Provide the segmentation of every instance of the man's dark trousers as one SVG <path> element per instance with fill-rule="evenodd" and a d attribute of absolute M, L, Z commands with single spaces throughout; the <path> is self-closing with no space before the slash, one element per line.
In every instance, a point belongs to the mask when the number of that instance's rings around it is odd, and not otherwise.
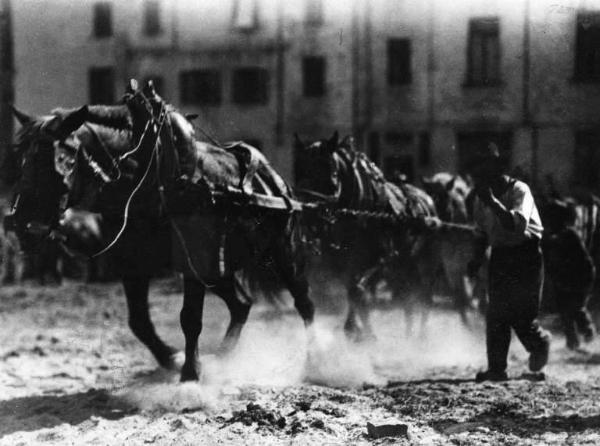
<path fill-rule="evenodd" d="M 549 341 L 547 334 L 542 330 L 537 319 L 539 310 L 543 280 L 543 259 L 539 241 L 535 239 L 531 239 L 518 246 L 510 247 L 492 247 L 489 270 L 489 305 L 487 313 L 487 325 L 486 330 L 488 362 L 489 370 L 501 372 L 505 371 L 507 367 L 507 358 L 511 336 L 511 328 L 515 330 L 516 335 L 528 352 L 537 352 L 544 349 Z"/>

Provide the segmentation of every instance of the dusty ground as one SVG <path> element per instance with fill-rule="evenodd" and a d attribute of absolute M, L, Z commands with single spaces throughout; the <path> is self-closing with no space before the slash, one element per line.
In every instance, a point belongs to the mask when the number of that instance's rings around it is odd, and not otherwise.
<path fill-rule="evenodd" d="M 150 355 L 128 330 L 123 296 L 118 285 L 96 286 L 69 284 L 54 288 L 4 288 L 0 292 L 0 445 L 69 444 L 119 445 L 303 444 L 600 444 L 600 343 L 592 343 L 585 352 L 569 353 L 563 347 L 564 340 L 556 334 L 546 380 L 539 383 L 526 377 L 526 353 L 514 342 L 510 360 L 511 381 L 499 384 L 475 384 L 471 377 L 485 362 L 481 321 L 475 321 L 470 331 L 460 326 L 456 314 L 433 314 L 424 333 L 407 335 L 401 311 L 375 311 L 378 341 L 360 348 L 346 343 L 340 331 L 341 317 L 321 314 L 318 318 L 319 344 L 311 347 L 307 363 L 306 337 L 300 319 L 291 311 L 278 312 L 264 305 L 254 309 L 237 353 L 225 360 L 211 354 L 224 332 L 227 320 L 224 304 L 209 296 L 201 341 L 202 383 L 180 385 L 175 375 L 158 370 Z M 183 346 L 177 317 L 181 298 L 168 281 L 157 283 L 152 290 L 153 315 L 160 333 L 175 345 Z M 408 424 L 408 436 L 373 440 L 366 435 L 366 422 Z"/>

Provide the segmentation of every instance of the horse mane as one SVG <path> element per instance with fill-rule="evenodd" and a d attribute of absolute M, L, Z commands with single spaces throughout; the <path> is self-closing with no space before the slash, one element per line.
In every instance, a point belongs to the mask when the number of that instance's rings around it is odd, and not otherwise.
<path fill-rule="evenodd" d="M 88 105 L 87 122 L 98 124 L 120 130 L 128 130 L 132 128 L 130 112 L 125 105 Z M 76 108 L 63 108 L 59 107 L 52 110 L 51 113 L 62 118 L 77 110 Z"/>
<path fill-rule="evenodd" d="M 355 183 L 354 189 L 359 193 L 354 198 L 354 205 L 358 204 L 361 208 L 374 209 L 384 209 L 399 215 L 435 215 L 435 209 L 433 201 L 427 193 L 413 185 L 406 183 L 398 186 L 387 180 L 379 167 L 364 153 L 358 150 L 352 137 L 346 136 L 340 143 L 336 152 L 347 165 L 348 175 Z"/>
<path fill-rule="evenodd" d="M 117 128 L 104 124 L 91 121 L 85 121 L 87 122 L 73 133 L 76 137 L 89 146 L 102 146 L 108 148 L 111 153 L 121 154 L 126 152 L 131 149 L 131 140 L 132 134 L 131 129 L 126 128 L 124 129 Z"/>
<path fill-rule="evenodd" d="M 339 157 L 346 165 L 347 176 L 346 180 L 351 182 L 353 196 L 345 199 L 351 206 L 359 206 L 360 208 L 375 209 L 387 208 L 391 205 L 395 213 L 399 211 L 398 207 L 390 204 L 397 197 L 390 197 L 390 194 L 394 195 L 398 192 L 389 187 L 382 172 L 365 154 L 357 149 L 353 138 L 347 135 L 339 144 L 336 152 Z"/>

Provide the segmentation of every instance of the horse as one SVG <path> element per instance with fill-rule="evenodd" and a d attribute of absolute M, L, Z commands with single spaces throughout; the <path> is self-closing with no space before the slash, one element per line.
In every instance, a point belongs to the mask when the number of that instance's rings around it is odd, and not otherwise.
<path fill-rule="evenodd" d="M 429 216 L 435 216 L 433 201 L 423 192 L 409 185 L 403 189 L 386 180 L 379 168 L 355 148 L 351 138 L 340 139 L 336 131 L 332 137 L 308 144 L 303 143 L 296 134 L 295 149 L 296 192 L 301 196 L 318 202 L 330 209 L 330 214 L 324 218 L 319 212 L 315 215 L 307 214 L 306 226 L 313 229 L 312 237 L 320 239 L 321 250 L 330 268 L 344 283 L 347 291 L 348 309 L 344 330 L 348 337 L 358 341 L 375 338 L 370 320 L 367 291 L 375 278 L 379 278 L 381 271 L 393 271 L 397 274 L 399 264 L 405 273 L 402 278 L 424 277 L 414 273 L 420 263 L 414 261 L 416 253 L 421 251 L 425 240 L 416 225 L 408 224 L 408 220 L 416 221 Z M 402 281 L 396 284 L 405 288 L 409 285 Z"/>
<path fill-rule="evenodd" d="M 184 275 L 184 296 L 180 319 L 185 339 L 185 359 L 181 369 L 181 381 L 198 380 L 198 373 L 195 356 L 198 338 L 201 332 L 204 295 L 207 288 L 225 300 L 232 316 L 223 343 L 223 349 L 228 352 L 236 345 L 249 313 L 251 302 L 237 297 L 238 283 L 235 274 L 244 273 L 250 282 L 264 289 L 273 288 L 272 280 L 276 279 L 289 290 L 311 338 L 314 309 L 303 268 L 304 257 L 295 213 L 290 209 L 273 209 L 266 206 L 253 206 L 243 202 L 245 192 L 260 191 L 261 196 L 278 197 L 277 203 L 291 204 L 293 198 L 287 185 L 258 150 L 244 144 L 237 144 L 227 149 L 195 140 L 193 128 L 186 118 L 162 100 L 149 83 L 142 92 L 133 81 L 125 98 L 131 124 L 125 141 L 121 138 L 122 146 L 98 145 L 77 149 L 81 156 L 72 174 L 69 203 L 60 223 L 60 231 L 69 239 L 77 241 L 81 249 L 94 250 L 101 246 L 108 250 L 125 241 L 131 244 L 126 229 L 151 228 L 164 217 L 168 223 L 174 238 L 173 248 L 176 266 Z M 213 204 L 212 192 L 217 189 L 222 192 L 239 186 L 242 190 L 239 204 L 225 199 Z M 120 224 L 111 230 L 109 222 L 120 216 Z M 83 116 L 75 128 L 79 129 L 86 120 Z M 71 139 L 79 138 L 76 130 Z"/>
<path fill-rule="evenodd" d="M 80 234 L 70 239 L 60 232 L 65 201 L 73 185 L 71 178 L 76 165 L 87 151 L 103 150 L 108 147 L 113 151 L 128 150 L 131 140 L 130 119 L 127 107 L 98 105 L 73 109 L 55 109 L 49 115 L 34 117 L 14 109 L 15 115 L 21 126 L 17 133 L 14 156 L 20 160 L 21 170 L 15 173 L 15 193 L 11 213 L 5 218 L 4 225 L 7 230 L 16 234 L 22 249 L 26 252 L 33 252 L 50 239 L 60 243 L 69 253 L 78 251 L 77 237 L 87 238 L 85 222 L 76 222 L 72 216 L 69 221 Z M 154 261 L 169 256 L 171 250 L 164 242 L 164 225 L 154 224 L 128 230 L 117 247 L 108 254 L 116 265 L 123 286 L 128 308 L 128 324 L 133 333 L 150 351 L 161 367 L 173 370 L 179 369 L 183 361 L 183 354 L 175 348 L 167 344 L 157 335 L 149 314 L 149 283 L 154 271 L 159 268 L 159 262 Z M 67 139 L 71 144 L 64 144 Z"/>
<path fill-rule="evenodd" d="M 472 189 L 462 177 L 445 172 L 439 172 L 430 177 L 421 177 L 422 188 L 431 196 L 434 201 L 439 218 L 444 221 L 456 223 L 466 223 L 470 221 L 466 201 Z"/>
<path fill-rule="evenodd" d="M 436 238 L 435 244 L 438 255 L 431 257 L 438 263 L 442 278 L 448 287 L 447 291 L 452 298 L 454 306 L 461 316 L 462 321 L 467 323 L 467 310 L 472 306 L 472 297 L 477 297 L 480 305 L 480 310 L 483 310 L 487 301 L 486 268 L 481 268 L 477 278 L 469 278 L 467 272 L 467 264 L 475 255 L 477 245 L 483 236 L 475 231 L 461 230 L 446 231 Z M 430 177 L 421 178 L 423 188 L 433 199 L 439 216 L 443 221 L 463 225 L 472 224 L 469 202 L 472 198 L 472 191 L 469 185 L 462 177 L 445 172 L 439 172 Z M 475 280 L 471 287 L 467 285 L 467 280 Z"/>

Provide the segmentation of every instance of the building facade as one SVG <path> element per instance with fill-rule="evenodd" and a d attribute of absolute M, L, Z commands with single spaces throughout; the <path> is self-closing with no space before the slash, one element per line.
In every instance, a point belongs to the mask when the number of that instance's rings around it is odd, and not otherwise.
<path fill-rule="evenodd" d="M 355 136 L 359 146 L 381 165 L 387 175 L 402 172 L 412 180 L 439 171 L 462 172 L 473 148 L 492 139 L 500 146 L 507 166 L 541 185 L 549 174 L 563 192 L 580 186 L 600 192 L 600 4 L 593 0 L 336 0 L 121 0 L 3 0 L 4 11 L 9 5 L 14 62 L 2 78 L 11 77 L 16 105 L 32 113 L 46 113 L 54 107 L 117 101 L 128 78 L 154 79 L 162 95 L 185 112 L 198 114 L 199 137 L 203 132 L 219 140 L 244 139 L 259 146 L 288 179 L 293 180 L 293 133 L 307 140 L 328 137 L 334 130 Z"/>

